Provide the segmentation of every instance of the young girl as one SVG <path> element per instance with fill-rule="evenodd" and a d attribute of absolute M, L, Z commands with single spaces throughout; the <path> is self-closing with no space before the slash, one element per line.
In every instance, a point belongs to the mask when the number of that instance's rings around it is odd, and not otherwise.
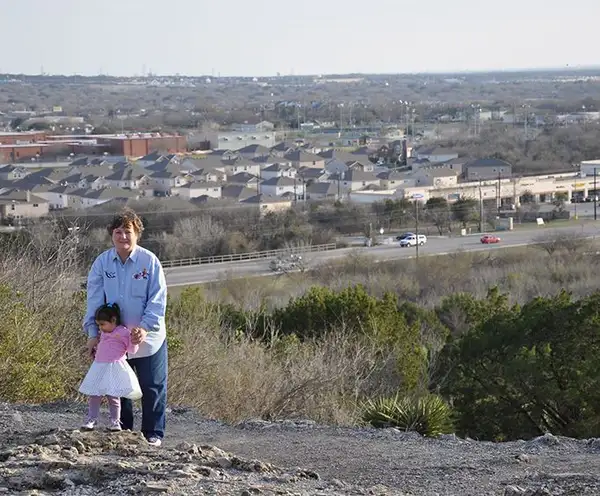
<path fill-rule="evenodd" d="M 109 404 L 110 420 L 109 431 L 121 431 L 120 414 L 121 407 L 120 398 L 124 397 L 134 400 L 142 397 L 140 386 L 136 375 L 126 360 L 126 353 L 134 354 L 140 346 L 131 344 L 130 330 L 121 324 L 120 309 L 116 303 L 102 305 L 94 315 L 100 331 L 100 337 L 92 365 L 80 386 L 79 392 L 89 396 L 89 410 L 87 419 L 81 428 L 85 430 L 93 430 L 98 419 L 102 398 L 106 396 Z"/>

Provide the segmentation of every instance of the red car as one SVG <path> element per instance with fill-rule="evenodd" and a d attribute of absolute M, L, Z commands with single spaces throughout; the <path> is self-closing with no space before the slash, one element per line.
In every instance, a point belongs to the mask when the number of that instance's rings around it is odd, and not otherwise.
<path fill-rule="evenodd" d="M 494 235 L 485 235 L 480 238 L 481 243 L 486 244 L 498 243 L 502 240 L 500 238 Z"/>

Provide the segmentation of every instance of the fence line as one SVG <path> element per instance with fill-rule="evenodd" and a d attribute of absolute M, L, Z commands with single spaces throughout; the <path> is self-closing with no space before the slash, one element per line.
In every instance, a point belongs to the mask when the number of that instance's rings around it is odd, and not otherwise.
<path fill-rule="evenodd" d="M 161 261 L 163 268 L 169 268 L 221 263 L 260 259 L 274 257 L 291 253 L 310 253 L 334 250 L 338 247 L 336 243 L 327 243 L 329 244 L 314 245 L 286 248 L 274 250 L 212 256 L 174 260 L 169 260 Z"/>

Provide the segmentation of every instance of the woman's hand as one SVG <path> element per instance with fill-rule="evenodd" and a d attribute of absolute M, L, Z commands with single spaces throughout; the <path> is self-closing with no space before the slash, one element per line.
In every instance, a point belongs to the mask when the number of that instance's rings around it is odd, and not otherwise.
<path fill-rule="evenodd" d="M 147 334 L 148 334 L 146 330 L 140 327 L 136 327 L 132 329 L 131 334 L 131 343 L 135 345 L 139 345 L 140 344 L 146 339 Z"/>
<path fill-rule="evenodd" d="M 87 356 L 92 359 L 96 358 L 95 357 L 96 349 L 99 341 L 97 337 L 93 338 L 88 338 L 86 346 Z"/>

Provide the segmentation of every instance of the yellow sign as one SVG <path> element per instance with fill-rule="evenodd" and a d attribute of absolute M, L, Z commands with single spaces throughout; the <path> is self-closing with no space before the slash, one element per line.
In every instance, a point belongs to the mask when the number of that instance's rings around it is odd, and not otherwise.
<path fill-rule="evenodd" d="M 577 183 L 573 186 L 578 187 L 585 187 L 586 185 L 586 183 Z"/>

